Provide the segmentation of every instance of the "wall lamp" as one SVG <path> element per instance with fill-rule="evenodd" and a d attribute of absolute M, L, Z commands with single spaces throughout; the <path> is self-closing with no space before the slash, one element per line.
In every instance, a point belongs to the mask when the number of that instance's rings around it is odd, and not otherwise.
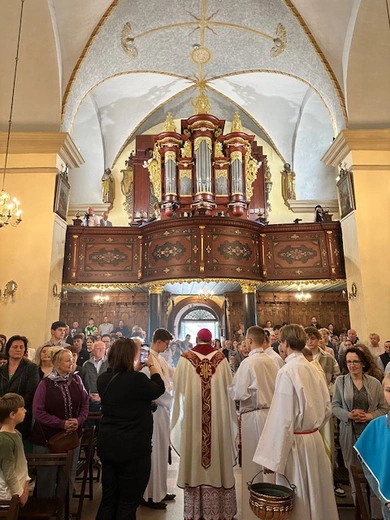
<path fill-rule="evenodd" d="M 66 301 L 67 299 L 67 295 L 68 291 L 66 289 L 64 290 L 58 291 L 58 287 L 56 283 L 54 283 L 52 290 L 52 294 L 54 298 L 56 298 L 61 301 Z"/>
<path fill-rule="evenodd" d="M 2 292 L 0 288 L 0 298 L 4 299 L 13 298 L 18 287 L 17 283 L 13 280 L 9 280 L 6 284 L 3 291 Z"/>
<path fill-rule="evenodd" d="M 344 290 L 342 291 L 344 299 L 349 301 L 355 299 L 357 296 L 357 287 L 355 283 L 352 283 L 351 289 L 351 293 L 346 290 Z"/>

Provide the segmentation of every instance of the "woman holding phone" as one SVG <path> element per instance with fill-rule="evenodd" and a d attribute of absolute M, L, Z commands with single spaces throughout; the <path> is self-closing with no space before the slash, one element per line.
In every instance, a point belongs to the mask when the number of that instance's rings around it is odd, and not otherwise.
<path fill-rule="evenodd" d="M 103 490 L 101 503 L 95 520 L 104 520 L 116 518 L 136 519 L 136 513 L 149 479 L 151 463 L 151 441 L 153 428 L 152 401 L 161 396 L 165 390 L 164 383 L 155 366 L 150 354 L 142 364 L 140 359 L 141 349 L 141 341 L 137 338 L 130 339 L 120 338 L 113 343 L 108 355 L 109 370 L 99 376 L 97 384 L 102 406 L 101 411 L 103 416 L 100 423 L 97 445 L 98 454 L 102 464 L 102 484 Z M 139 370 L 146 365 L 150 371 L 150 379 Z"/>

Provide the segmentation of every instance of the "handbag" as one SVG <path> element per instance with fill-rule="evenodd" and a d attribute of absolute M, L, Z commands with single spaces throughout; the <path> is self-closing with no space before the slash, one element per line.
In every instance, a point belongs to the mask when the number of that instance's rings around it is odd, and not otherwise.
<path fill-rule="evenodd" d="M 76 449 L 80 444 L 80 440 L 77 431 L 68 432 L 64 430 L 52 436 L 49 440 L 47 444 L 48 447 L 52 453 L 67 453 L 68 451 Z"/>

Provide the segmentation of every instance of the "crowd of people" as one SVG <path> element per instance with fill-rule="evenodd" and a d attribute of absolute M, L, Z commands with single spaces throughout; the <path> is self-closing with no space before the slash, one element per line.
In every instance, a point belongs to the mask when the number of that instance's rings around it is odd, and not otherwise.
<path fill-rule="evenodd" d="M 29 478 L 23 452 L 48 453 L 57 433 L 65 431 L 79 439 L 89 412 L 101 412 L 98 436 L 98 453 L 102 466 L 102 499 L 96 518 L 100 520 L 119 518 L 135 520 L 138 505 L 164 510 L 175 497 L 167 488 L 168 453 L 171 445 L 179 455 L 178 486 L 184 489 L 184 520 L 234 520 L 237 508 L 233 468 L 238 459 L 242 468 L 242 482 L 286 484 L 286 478 L 296 486 L 292 519 L 331 520 L 338 518 L 335 495 L 345 496 L 345 491 L 333 478 L 336 446 L 340 446 L 344 465 L 349 470 L 352 495 L 356 499 L 351 467 L 363 461 L 363 466 L 382 504 L 383 518 L 390 518 L 389 495 L 384 479 L 389 477 L 389 460 L 381 465 L 364 440 L 370 431 L 370 441 L 384 429 L 384 422 L 375 429 L 376 420 L 388 414 L 390 397 L 390 340 L 381 344 L 378 334 L 372 333 L 365 345 L 353 328 L 337 334 L 332 324 L 322 328 L 314 315 L 309 326 L 289 324 L 273 325 L 269 319 L 263 327 L 252 326 L 232 340 L 214 338 L 208 329 L 198 330 L 194 344 L 189 334 L 179 341 L 167 329 L 157 329 L 147 345 L 145 331 L 137 325 L 130 328 L 121 320 L 115 328 L 106 315 L 98 326 L 91 317 L 84 329 L 75 320 L 70 328 L 62 321 L 52 323 L 50 340 L 33 351 L 24 336 L 0 337 L 0 353 L 5 361 L 0 368 L 0 499 L 18 493 L 22 506 L 27 502 Z M 40 468 L 36 475 L 35 493 L 40 497 L 56 495 L 56 468 Z M 250 506 L 250 490 L 242 484 L 242 513 L 245 520 L 256 518 Z M 75 442 L 69 486 L 74 485 L 80 446 Z M 17 455 L 11 468 L 7 460 L 10 450 Z M 374 501 L 371 518 L 381 518 Z"/>

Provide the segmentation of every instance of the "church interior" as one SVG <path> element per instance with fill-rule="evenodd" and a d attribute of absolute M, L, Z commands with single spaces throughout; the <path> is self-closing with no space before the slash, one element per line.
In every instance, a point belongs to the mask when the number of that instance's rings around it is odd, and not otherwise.
<path fill-rule="evenodd" d="M 50 323 L 60 316 L 68 321 L 108 315 L 115 324 L 120 319 L 149 329 L 156 325 L 172 326 L 175 334 L 182 335 L 183 315 L 195 307 L 212 313 L 218 336 L 231 337 L 241 322 L 309 322 L 313 314 L 343 330 L 353 325 L 363 339 L 373 330 L 386 337 L 390 294 L 386 266 L 389 226 L 384 214 L 389 192 L 389 147 L 390 26 L 387 0 L 351 0 L 324 2 L 317 0 L 244 1 L 238 10 L 234 2 L 213 0 L 162 1 L 147 9 L 142 2 L 121 0 L 51 1 L 29 0 L 2 7 L 2 61 L 0 118 L 3 191 L 20 201 L 22 223 L 2 226 L 0 330 L 8 335 L 19 330 L 36 346 L 46 339 Z M 83 236 L 72 223 L 91 206 L 99 217 L 107 210 L 113 230 L 83 229 Z M 169 258 L 168 250 L 177 240 L 160 241 L 166 225 L 176 235 L 182 251 Z M 321 205 L 329 222 L 313 224 L 314 206 Z M 162 253 L 154 274 L 145 247 Z M 243 227 L 244 241 L 233 240 L 235 223 Z M 82 256 L 89 239 L 97 246 L 87 260 Z M 150 302 L 159 309 L 158 322 L 151 320 Z M 22 6 L 23 10 L 17 64 L 14 68 Z M 110 186 L 104 194 L 103 177 L 109 170 Z M 295 298 L 302 293 L 311 295 L 310 300 Z M 191 235 L 192 249 L 184 247 Z M 6 290 L 11 281 L 18 290 Z"/>
<path fill-rule="evenodd" d="M 0 227 L 0 333 L 25 335 L 34 349 L 49 338 L 51 322 L 60 319 L 85 325 L 91 316 L 100 324 L 104 315 L 117 327 L 119 320 L 142 327 L 150 338 L 154 329 L 165 326 L 179 339 L 207 325 L 215 337 L 234 339 L 236 332 L 255 324 L 294 322 L 308 326 L 313 315 L 326 327 L 331 322 L 339 332 L 353 327 L 364 342 L 372 331 L 389 338 L 390 289 L 387 258 L 390 254 L 390 224 L 386 214 L 390 192 L 390 0 L 241 0 L 188 0 L 149 2 L 135 0 L 16 0 L 0 6 L 1 73 L 0 80 L 0 158 L 1 170 Z M 112 226 L 82 226 L 90 207 L 100 219 L 106 211 Z M 315 207 L 324 210 L 316 221 Z"/>

